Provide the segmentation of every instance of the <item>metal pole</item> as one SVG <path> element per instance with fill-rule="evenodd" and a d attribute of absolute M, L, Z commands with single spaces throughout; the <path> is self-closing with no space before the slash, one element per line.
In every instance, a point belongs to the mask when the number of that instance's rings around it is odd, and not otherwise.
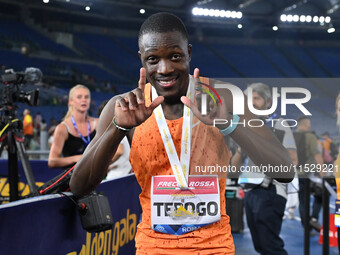
<path fill-rule="evenodd" d="M 36 187 L 35 181 L 31 167 L 27 156 L 25 153 L 25 149 L 23 143 L 16 141 L 16 144 L 19 157 L 20 160 L 26 177 L 31 193 L 35 192 L 37 189 L 37 185 Z"/>
<path fill-rule="evenodd" d="M 9 174 L 8 172 L 9 179 L 10 199 L 10 201 L 14 201 L 18 200 L 18 181 L 19 183 L 18 168 L 17 149 L 15 143 L 12 131 L 8 131 L 7 137 L 8 145 L 8 168 Z"/>
<path fill-rule="evenodd" d="M 329 194 L 325 184 L 327 179 L 323 178 L 322 183 L 322 194 L 323 214 L 323 245 L 322 247 L 323 255 L 329 255 Z"/>
<path fill-rule="evenodd" d="M 40 135 L 40 151 L 44 151 L 48 150 L 48 132 L 45 130 L 41 130 Z M 40 156 L 40 159 L 46 159 L 46 155 L 45 157 L 42 153 Z"/>
<path fill-rule="evenodd" d="M 304 226 L 304 255 L 309 255 L 310 253 L 310 210 L 310 181 L 308 177 L 306 177 L 305 180 L 305 190 L 304 195 L 305 199 L 304 218 L 305 219 Z"/>

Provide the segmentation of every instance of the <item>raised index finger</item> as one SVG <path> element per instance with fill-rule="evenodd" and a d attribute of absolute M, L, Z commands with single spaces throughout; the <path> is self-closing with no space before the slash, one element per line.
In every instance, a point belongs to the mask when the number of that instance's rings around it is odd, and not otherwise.
<path fill-rule="evenodd" d="M 143 93 L 144 93 L 144 91 L 146 83 L 146 71 L 144 67 L 143 66 L 140 70 L 140 78 L 138 83 L 138 87 L 140 88 Z"/>
<path fill-rule="evenodd" d="M 199 79 L 199 70 L 200 69 L 196 68 L 194 70 L 194 77 L 195 79 Z"/>
<path fill-rule="evenodd" d="M 208 115 L 203 116 L 200 112 L 197 106 L 188 98 L 184 96 L 183 95 L 180 99 L 184 105 L 185 105 L 190 108 L 190 109 L 197 118 L 202 122 L 208 125 L 212 125 L 212 121 Z"/>
<path fill-rule="evenodd" d="M 196 68 L 195 67 L 193 76 L 195 83 L 195 88 L 198 87 L 200 87 L 199 71 L 199 70 L 200 69 Z"/>

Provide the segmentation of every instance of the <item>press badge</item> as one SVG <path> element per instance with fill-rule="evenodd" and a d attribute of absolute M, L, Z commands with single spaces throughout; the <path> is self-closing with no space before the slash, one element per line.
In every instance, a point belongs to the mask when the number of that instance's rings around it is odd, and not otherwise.
<path fill-rule="evenodd" d="M 340 200 L 337 199 L 336 201 L 335 212 L 335 216 L 334 214 L 335 220 L 334 218 L 335 226 L 339 228 L 340 226 Z"/>
<path fill-rule="evenodd" d="M 188 189 L 179 189 L 175 176 L 155 176 L 152 178 L 151 205 L 151 226 L 154 231 L 168 234 L 181 235 L 219 221 L 220 219 L 220 199 L 218 177 L 209 175 L 210 176 L 189 176 L 188 181 Z"/>

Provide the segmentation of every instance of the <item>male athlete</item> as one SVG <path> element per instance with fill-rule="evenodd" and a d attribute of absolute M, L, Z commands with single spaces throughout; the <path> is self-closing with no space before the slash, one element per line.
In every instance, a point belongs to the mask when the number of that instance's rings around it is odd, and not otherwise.
<path fill-rule="evenodd" d="M 106 170 L 121 140 L 127 136 L 131 145 L 130 161 L 137 179 L 142 189 L 140 200 L 143 211 L 143 219 L 139 225 L 135 240 L 138 254 L 235 254 L 228 216 L 225 211 L 225 175 L 205 175 L 196 171 L 198 165 L 228 165 L 230 156 L 222 135 L 229 135 L 243 148 L 256 164 L 287 165 L 291 164 L 288 153 L 267 127 L 252 128 L 247 126 L 228 124 L 233 120 L 246 121 L 254 117 L 247 108 L 244 116 L 233 116 L 232 95 L 227 89 L 216 90 L 221 98 L 221 103 L 209 108 L 206 115 L 202 115 L 195 103 L 201 96 L 197 91 L 199 71 L 196 67 L 193 76 L 189 75 L 189 65 L 191 58 L 191 47 L 185 27 L 179 18 L 169 13 L 158 13 L 149 17 L 141 26 L 138 39 L 139 47 L 139 55 L 143 66 L 140 71 L 140 79 L 137 88 L 127 93 L 113 97 L 108 103 L 101 114 L 96 135 L 77 164 L 70 183 L 72 192 L 77 196 L 83 196 L 94 190 L 106 174 Z M 274 174 L 270 176 L 286 183 L 292 180 L 294 172 Z M 229 123 L 212 127 L 213 119 L 228 119 Z M 205 83 L 214 86 L 214 81 L 205 78 Z M 196 183 L 204 183 L 199 188 Z M 158 189 L 164 186 L 168 189 Z"/>

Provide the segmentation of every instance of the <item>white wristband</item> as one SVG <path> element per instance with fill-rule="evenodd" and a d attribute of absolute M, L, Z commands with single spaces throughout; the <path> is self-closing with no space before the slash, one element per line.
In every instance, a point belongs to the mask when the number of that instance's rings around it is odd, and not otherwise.
<path fill-rule="evenodd" d="M 112 122 L 117 129 L 127 132 L 131 130 L 131 129 L 124 128 L 117 125 L 115 121 L 116 116 L 115 115 L 112 121 Z"/>

